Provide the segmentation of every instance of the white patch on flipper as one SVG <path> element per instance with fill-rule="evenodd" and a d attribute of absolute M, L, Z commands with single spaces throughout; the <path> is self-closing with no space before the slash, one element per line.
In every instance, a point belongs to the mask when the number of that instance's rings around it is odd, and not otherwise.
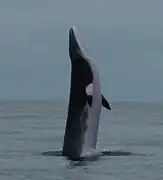
<path fill-rule="evenodd" d="M 93 93 L 93 84 L 92 83 L 90 84 L 86 87 L 86 91 L 87 95 L 92 95 Z"/>

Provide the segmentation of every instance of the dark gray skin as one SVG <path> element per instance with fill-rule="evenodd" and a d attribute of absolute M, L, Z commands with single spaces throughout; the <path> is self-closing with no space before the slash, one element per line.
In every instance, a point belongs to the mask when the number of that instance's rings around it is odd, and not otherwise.
<path fill-rule="evenodd" d="M 67 157 L 71 159 L 75 159 L 79 158 L 82 150 L 83 132 L 83 126 L 85 118 L 81 119 L 80 119 L 83 113 L 83 110 L 86 104 L 87 101 L 90 106 L 91 106 L 92 102 L 92 96 L 87 96 L 86 92 L 86 88 L 93 80 L 93 76 L 90 65 L 87 61 L 85 56 L 83 54 L 76 39 L 76 37 L 73 29 L 72 27 L 69 31 L 69 55 L 71 62 L 71 82 L 69 100 L 68 114 L 67 119 L 64 137 L 63 147 L 62 151 L 62 155 Z M 109 110 L 111 110 L 109 103 L 107 101 L 103 95 L 102 96 L 102 105 Z"/>

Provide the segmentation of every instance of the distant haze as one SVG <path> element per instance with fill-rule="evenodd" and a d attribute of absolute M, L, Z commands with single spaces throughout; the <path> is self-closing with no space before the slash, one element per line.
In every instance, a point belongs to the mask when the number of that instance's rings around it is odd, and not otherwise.
<path fill-rule="evenodd" d="M 70 62 L 68 54 L 68 30 L 73 25 L 77 26 L 83 41 L 89 50 L 90 54 L 95 60 L 100 74 L 102 90 L 108 101 L 154 101 L 163 102 L 163 9 L 163 1 L 159 0 L 103 0 L 99 1 L 95 0 L 84 0 L 80 1 L 74 0 L 9 0 L 1 0 L 0 3 L 0 99 L 56 99 L 67 100 L 69 95 L 70 73 Z"/>

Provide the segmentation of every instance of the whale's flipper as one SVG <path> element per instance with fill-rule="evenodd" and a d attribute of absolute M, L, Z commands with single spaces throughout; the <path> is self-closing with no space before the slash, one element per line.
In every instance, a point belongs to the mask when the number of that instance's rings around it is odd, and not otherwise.
<path fill-rule="evenodd" d="M 84 150 L 88 148 L 93 148 L 92 149 L 96 147 L 98 131 L 100 115 L 101 112 L 102 100 L 99 74 L 95 64 L 94 64 L 92 59 L 87 56 L 78 36 L 77 29 L 73 26 L 69 31 L 69 55 L 71 62 L 71 79 L 69 99 L 69 104 L 67 117 L 63 144 L 62 155 L 73 158 L 78 158 Z M 92 97 L 87 97 L 86 89 L 89 84 L 93 84 L 92 93 Z"/>
<path fill-rule="evenodd" d="M 108 102 L 104 96 L 103 94 L 102 96 L 102 104 L 106 109 L 111 110 L 110 104 Z"/>
<path fill-rule="evenodd" d="M 110 105 L 102 93 L 102 106 L 109 110 L 111 110 L 111 109 Z M 87 101 L 90 107 L 92 104 L 92 95 L 87 95 Z"/>
<path fill-rule="evenodd" d="M 92 95 L 87 95 L 87 101 L 90 107 L 91 105 L 92 107 Z"/>

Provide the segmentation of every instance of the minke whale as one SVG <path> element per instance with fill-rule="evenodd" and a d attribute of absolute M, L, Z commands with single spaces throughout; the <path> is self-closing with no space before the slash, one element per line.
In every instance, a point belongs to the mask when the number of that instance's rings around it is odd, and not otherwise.
<path fill-rule="evenodd" d="M 127 156 L 134 155 L 143 156 L 146 154 L 140 153 L 125 152 L 120 150 L 119 151 L 115 151 L 104 149 L 97 152 L 96 147 L 97 140 L 99 123 L 101 110 L 102 106 L 109 110 L 111 110 L 109 103 L 101 92 L 100 80 L 99 73 L 93 59 L 88 56 L 80 41 L 78 31 L 77 33 L 77 29 L 74 25 L 69 31 L 69 54 L 71 62 L 71 79 L 68 110 L 66 124 L 62 149 L 57 151 L 50 151 L 42 153 L 43 155 L 50 156 L 64 156 L 73 161 L 93 161 L 102 156 Z"/>
<path fill-rule="evenodd" d="M 69 29 L 69 55 L 71 63 L 71 78 L 70 89 L 68 110 L 66 123 L 63 143 L 62 152 L 62 156 L 66 156 L 70 159 L 77 159 L 81 157 L 82 153 L 92 150 L 96 149 L 97 140 L 99 124 L 101 110 L 102 106 L 111 111 L 110 105 L 102 93 L 101 90 L 99 73 L 95 64 L 92 58 L 87 55 L 86 50 L 81 43 L 77 29 L 75 26 L 74 26 Z"/>

